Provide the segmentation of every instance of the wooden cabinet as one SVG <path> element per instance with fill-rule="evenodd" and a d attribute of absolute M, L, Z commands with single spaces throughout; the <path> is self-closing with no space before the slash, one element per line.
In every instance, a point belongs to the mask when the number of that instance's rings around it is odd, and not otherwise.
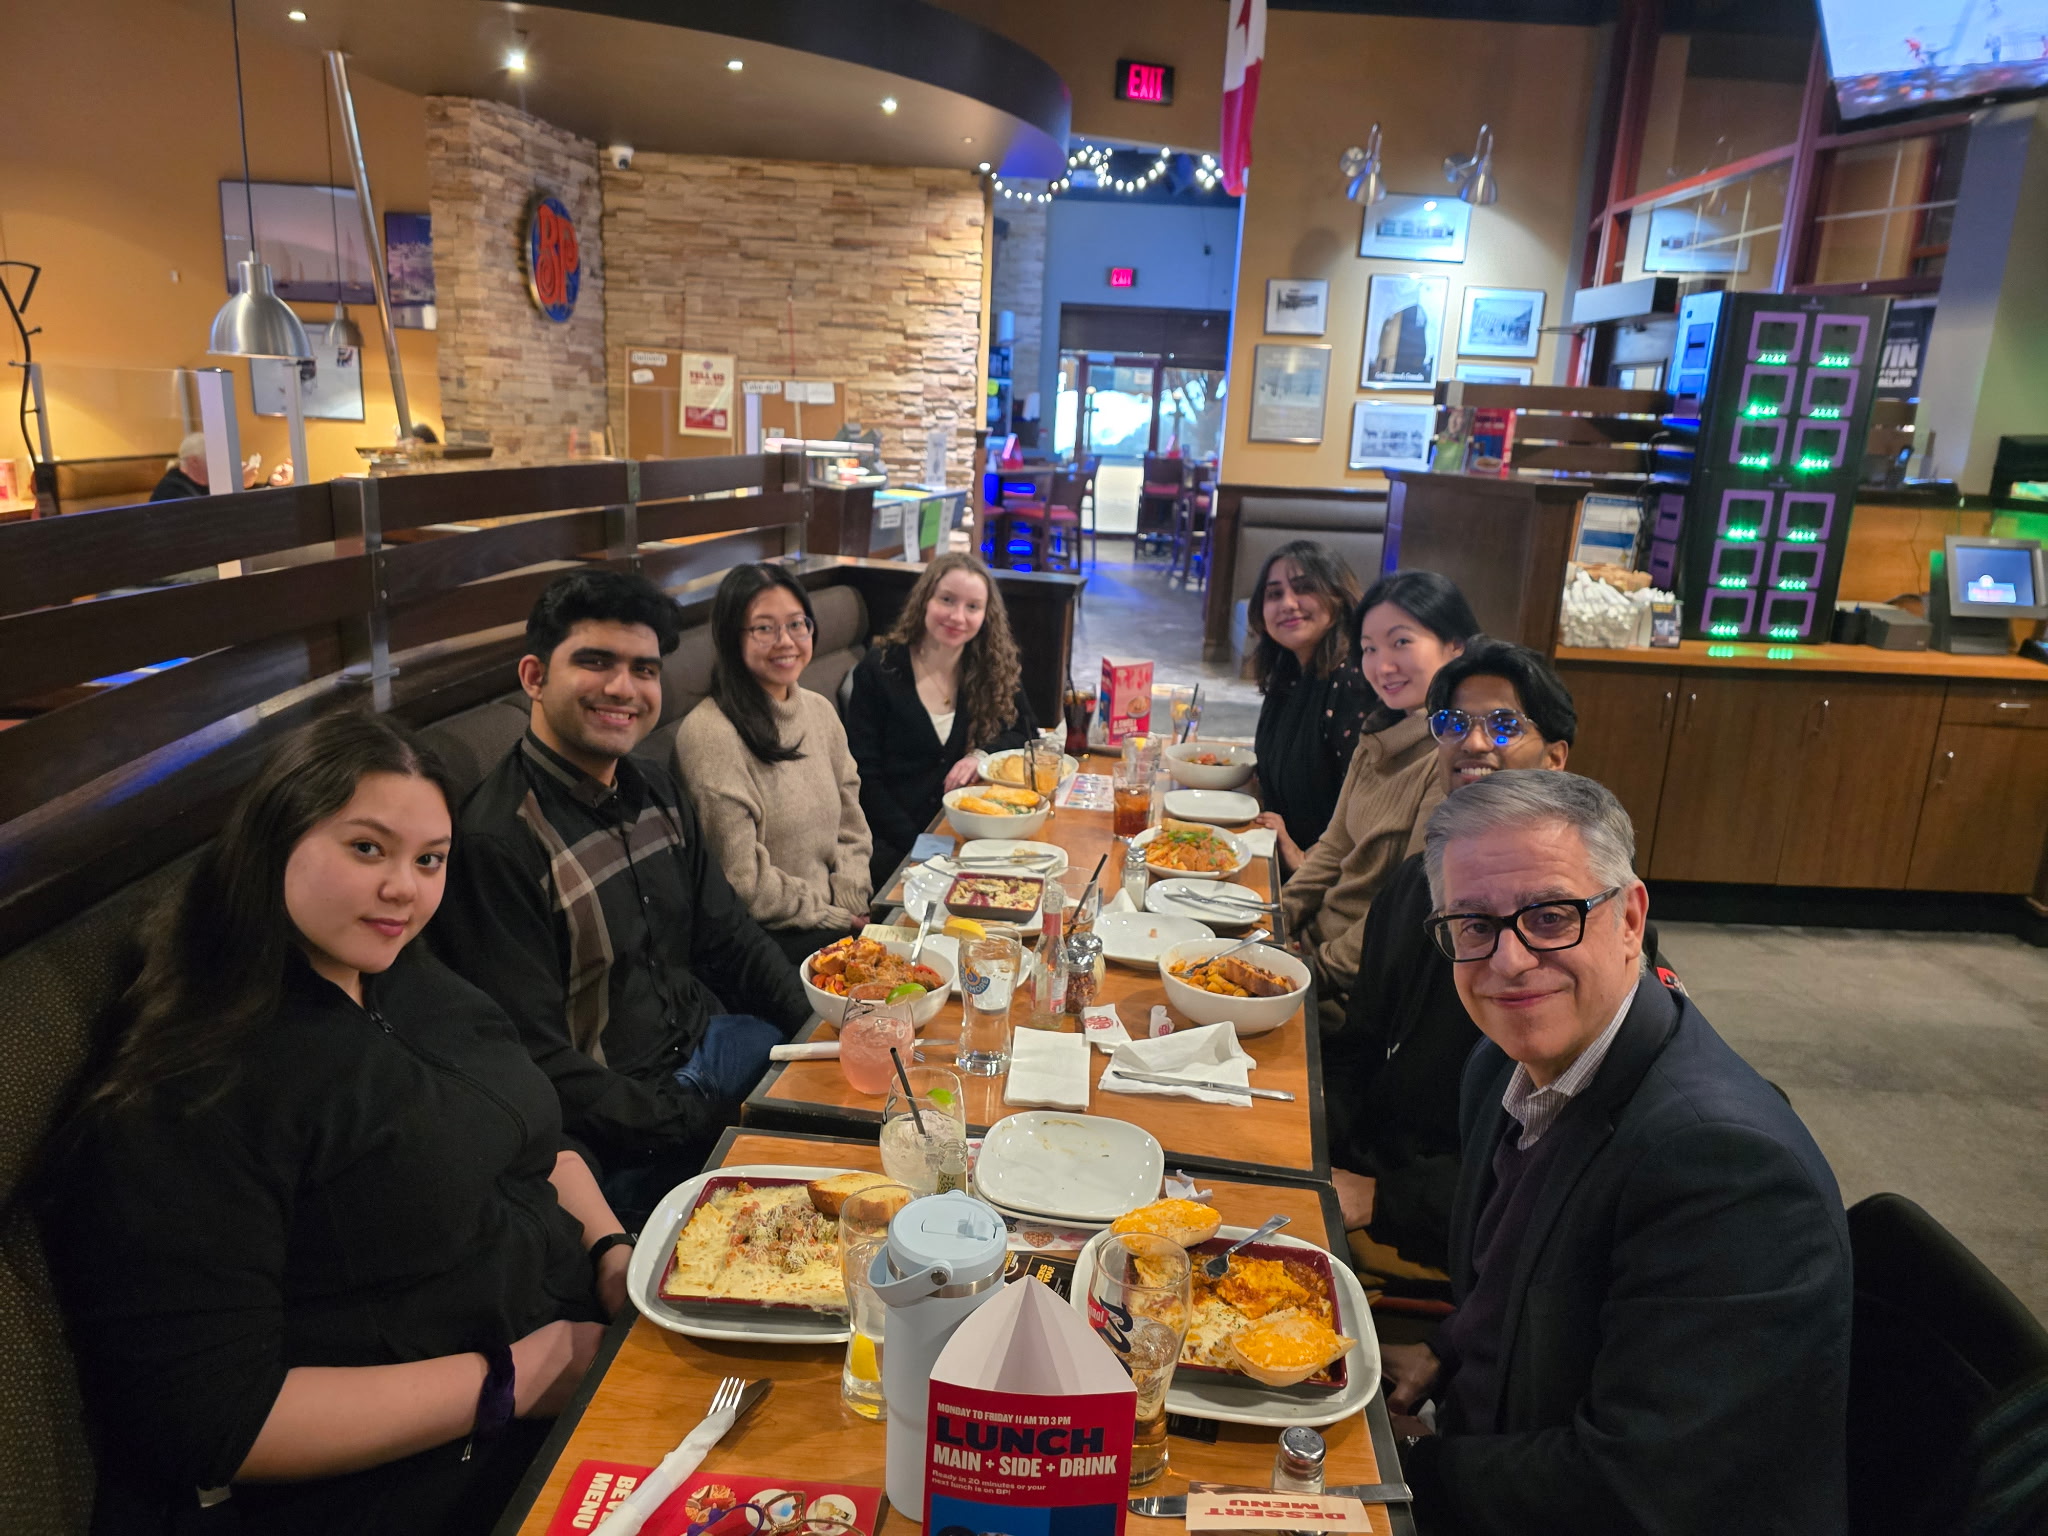
<path fill-rule="evenodd" d="M 2038 730 L 2006 725 L 1944 724 L 1939 731 L 1906 883 L 1913 889 L 2024 893 L 2033 889 L 2048 834 L 2048 737 Z"/>
<path fill-rule="evenodd" d="M 1906 885 L 1930 762 L 1947 688 L 1940 680 L 1834 677 L 1805 679 L 1803 724 L 1776 882 L 1785 885 L 1898 889 Z M 1790 679 L 1768 681 L 1767 686 L 1784 690 Z"/>
<path fill-rule="evenodd" d="M 1578 722 L 1567 767 L 1603 784 L 1617 796 L 1635 824 L 1637 869 L 1648 870 L 1653 853 L 1659 806 L 1681 674 L 1672 668 L 1565 666 L 1558 671 L 1572 695 Z"/>
<path fill-rule="evenodd" d="M 1804 679 L 1770 678 L 1738 673 L 1695 673 L 1682 678 L 1660 802 L 1654 854 L 1647 871 L 1657 879 L 1733 883 L 1775 883 L 1793 798 L 1791 789 L 1807 731 Z"/>

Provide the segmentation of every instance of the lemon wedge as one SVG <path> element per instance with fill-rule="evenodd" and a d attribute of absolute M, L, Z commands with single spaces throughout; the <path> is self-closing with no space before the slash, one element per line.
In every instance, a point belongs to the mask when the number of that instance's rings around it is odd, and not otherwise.
<path fill-rule="evenodd" d="M 945 935 L 963 939 L 974 939 L 986 937 L 986 927 L 981 923 L 970 919 L 949 916 L 942 931 Z"/>
<path fill-rule="evenodd" d="M 863 1333 L 856 1332 L 851 1342 L 849 1363 L 853 1375 L 864 1381 L 879 1380 L 880 1372 L 875 1342 Z"/>

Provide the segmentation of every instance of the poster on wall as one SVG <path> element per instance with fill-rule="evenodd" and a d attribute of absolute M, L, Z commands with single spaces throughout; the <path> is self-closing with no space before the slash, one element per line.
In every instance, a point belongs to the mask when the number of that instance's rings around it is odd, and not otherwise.
<path fill-rule="evenodd" d="M 1426 470 L 1429 466 L 1429 451 L 1435 428 L 1436 408 L 1433 402 L 1400 402 L 1369 400 L 1354 402 L 1348 463 L 1350 469 L 1391 469 Z"/>
<path fill-rule="evenodd" d="M 1533 367 L 1525 365 L 1459 363 L 1455 371 L 1456 379 L 1463 382 L 1494 385 L 1530 385 L 1533 381 Z"/>
<path fill-rule="evenodd" d="M 287 414 L 288 369 L 296 367 L 300 373 L 302 409 L 306 419 L 362 421 L 365 417 L 360 349 L 334 346 L 329 340 L 330 324 L 306 322 L 304 326 L 314 357 L 296 362 L 256 357 L 250 360 L 252 408 L 258 416 L 283 416 Z"/>
<path fill-rule="evenodd" d="M 1327 331 L 1328 281 L 1321 280 L 1268 279 L 1266 286 L 1266 306 L 1265 329 L 1267 333 L 1322 336 Z"/>
<path fill-rule="evenodd" d="M 1707 213 L 1698 201 L 1650 210 L 1641 269 L 1646 273 L 1730 273 L 1746 271 L 1749 265 L 1748 241 L 1741 237 L 1742 214 L 1738 206 L 1716 213 Z"/>
<path fill-rule="evenodd" d="M 387 212 L 383 218 L 387 280 L 394 328 L 437 329 L 431 216 L 425 213 Z"/>
<path fill-rule="evenodd" d="M 1361 388 L 1412 388 L 1434 384 L 1443 346 L 1448 279 L 1440 276 L 1382 273 L 1371 276 L 1364 336 Z"/>
<path fill-rule="evenodd" d="M 1935 300 L 1894 300 L 1888 315 L 1875 387 L 1876 397 L 1912 401 L 1919 399 L 1928 340 L 1935 311 Z"/>
<path fill-rule="evenodd" d="M 735 388 L 736 357 L 727 355 L 683 354 L 681 365 L 679 431 L 685 435 L 730 436 L 732 432 L 732 413 Z"/>
<path fill-rule="evenodd" d="M 246 196 L 240 179 L 219 182 L 227 292 L 239 292 L 241 260 L 249 253 L 249 205 L 253 203 L 260 238 L 257 255 L 271 266 L 276 293 L 284 299 L 309 303 L 374 304 L 373 272 L 354 191 L 346 187 L 252 182 Z"/>
<path fill-rule="evenodd" d="M 1534 358 L 1538 352 L 1545 297 L 1545 291 L 1474 287 L 1464 289 L 1462 317 L 1457 352 L 1470 356 L 1510 358 Z"/>
<path fill-rule="evenodd" d="M 1248 433 L 1248 440 L 1313 444 L 1322 442 L 1331 350 L 1327 345 L 1263 345 L 1255 347 L 1253 394 Z"/>
<path fill-rule="evenodd" d="M 1465 261 L 1472 206 L 1451 195 L 1442 197 L 1395 194 L 1366 207 L 1359 254 L 1365 256 L 1457 263 Z"/>

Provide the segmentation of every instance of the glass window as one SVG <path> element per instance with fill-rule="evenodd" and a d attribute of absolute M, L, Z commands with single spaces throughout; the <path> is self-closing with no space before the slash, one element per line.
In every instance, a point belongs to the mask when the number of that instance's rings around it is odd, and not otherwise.
<path fill-rule="evenodd" d="M 1824 155 L 1812 272 L 1806 281 L 1829 284 L 1940 275 L 1944 264 L 1966 144 L 1966 130 L 1956 129 L 1940 134 L 1842 148 Z"/>
<path fill-rule="evenodd" d="M 1687 286 L 1722 287 L 1735 291 L 1769 290 L 1773 286 L 1790 163 L 1781 162 L 1721 184 L 1633 210 L 1628 219 L 1627 278 L 1666 273 L 1678 275 Z"/>
<path fill-rule="evenodd" d="M 1645 193 L 1792 142 L 1796 138 L 1813 35 L 1810 25 L 1803 31 L 1785 34 L 1670 33 L 1660 38 L 1650 107 L 1637 172 L 1636 194 Z"/>
<path fill-rule="evenodd" d="M 1185 368 L 1167 365 L 1162 372 L 1160 410 L 1160 448 L 1163 453 L 1179 452 L 1187 458 L 1213 460 L 1219 457 L 1224 423 L 1224 372 L 1220 370 Z"/>

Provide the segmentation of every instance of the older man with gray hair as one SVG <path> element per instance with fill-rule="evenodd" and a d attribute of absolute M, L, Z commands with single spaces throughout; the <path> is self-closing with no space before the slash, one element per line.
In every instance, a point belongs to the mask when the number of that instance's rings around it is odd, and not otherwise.
<path fill-rule="evenodd" d="M 1432 1345 L 1387 1346 L 1389 1406 L 1405 1415 L 1432 1401 L 1436 1415 L 1405 1421 L 1404 1461 L 1425 1530 L 1528 1536 L 1725 1531 L 1837 1536 L 1846 1529 L 1845 1432 L 1851 1288 L 1848 1236 L 1839 1193 L 1826 1161 L 1784 1099 L 1730 1049 L 1687 998 L 1669 991 L 1641 963 L 1649 894 L 1633 870 L 1633 831 L 1625 810 L 1603 786 L 1568 772 L 1498 771 L 1447 798 L 1429 820 L 1425 855 L 1434 912 L 1428 926 L 1484 1039 L 1467 1062 L 1462 1091 L 1463 1167 L 1450 1230 L 1455 1307 Z"/>

